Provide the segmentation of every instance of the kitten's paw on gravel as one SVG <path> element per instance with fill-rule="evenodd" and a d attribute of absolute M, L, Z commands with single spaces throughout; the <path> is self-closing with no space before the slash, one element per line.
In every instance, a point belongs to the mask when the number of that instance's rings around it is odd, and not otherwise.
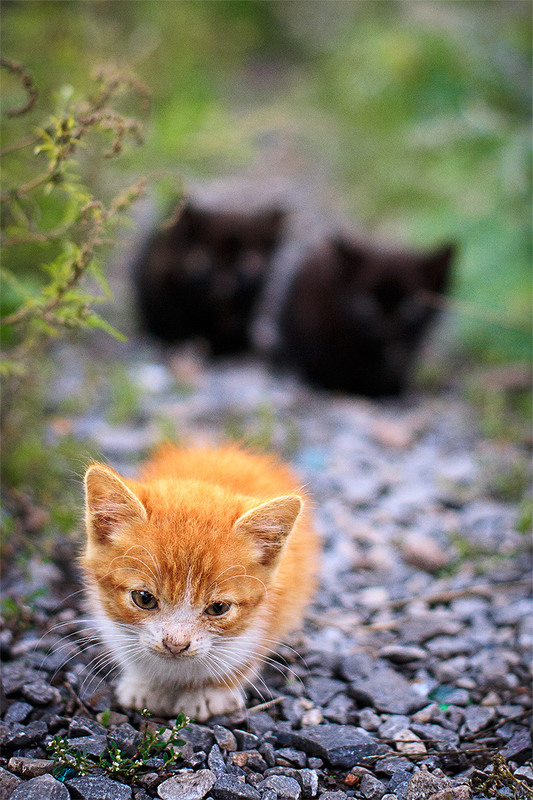
<path fill-rule="evenodd" d="M 117 685 L 115 692 L 119 703 L 125 708 L 132 708 L 138 710 L 146 708 L 152 713 L 167 716 L 172 716 L 172 704 L 169 700 L 167 693 L 155 691 L 137 678 L 122 678 Z"/>
<path fill-rule="evenodd" d="M 195 721 L 204 721 L 215 715 L 229 714 L 244 707 L 244 695 L 239 689 L 232 690 L 213 687 L 207 687 L 196 691 L 181 693 L 175 705 L 174 713 L 183 713 Z"/>

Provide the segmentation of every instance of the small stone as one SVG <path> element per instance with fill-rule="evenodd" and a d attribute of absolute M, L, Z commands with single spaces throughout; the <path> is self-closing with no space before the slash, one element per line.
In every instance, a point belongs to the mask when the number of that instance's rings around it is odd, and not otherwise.
<path fill-rule="evenodd" d="M 477 706 L 473 705 L 466 708 L 464 713 L 465 721 L 465 726 L 470 733 L 477 733 L 490 725 L 496 718 L 496 708 L 489 706 Z"/>
<path fill-rule="evenodd" d="M 343 725 L 353 722 L 353 718 L 355 717 L 354 704 L 352 699 L 343 694 L 340 694 L 335 696 L 327 706 L 323 710 L 324 717 L 329 721 Z"/>
<path fill-rule="evenodd" d="M 216 782 L 216 777 L 214 773 L 209 770 L 200 770 L 197 772 L 174 776 L 163 782 L 157 787 L 158 796 L 164 800 L 202 800 L 207 794 Z"/>
<path fill-rule="evenodd" d="M 158 773 L 154 772 L 150 772 L 141 775 L 136 778 L 136 782 L 144 789 L 149 790 L 154 790 L 161 778 Z"/>
<path fill-rule="evenodd" d="M 261 800 L 261 796 L 258 790 L 238 779 L 238 777 L 228 774 L 218 778 L 211 790 L 211 794 L 215 800 Z"/>
<path fill-rule="evenodd" d="M 376 762 L 374 769 L 377 773 L 389 776 L 391 782 L 397 776 L 401 773 L 405 773 L 404 777 L 400 779 L 403 780 L 405 779 L 409 780 L 414 767 L 413 762 L 404 757 L 393 755 L 392 757 L 380 759 L 380 760 Z M 393 786 L 390 788 L 394 790 Z"/>
<path fill-rule="evenodd" d="M 408 784 L 412 777 L 410 772 L 404 769 L 397 769 L 390 778 L 388 785 L 388 789 L 395 792 L 401 796 L 406 794 Z"/>
<path fill-rule="evenodd" d="M 190 742 L 194 749 L 209 752 L 214 742 L 214 737 L 212 732 L 208 727 L 192 723 L 189 723 L 180 733 L 180 737 L 187 742 Z"/>
<path fill-rule="evenodd" d="M 278 758 L 284 759 L 297 767 L 302 768 L 306 766 L 307 760 L 305 753 L 303 751 L 292 748 L 282 748 L 276 751 L 276 763 Z"/>
<path fill-rule="evenodd" d="M 299 782 L 302 788 L 303 797 L 308 798 L 312 798 L 316 796 L 318 792 L 318 776 L 316 770 L 307 768 L 298 770 L 299 776 Z"/>
<path fill-rule="evenodd" d="M 371 774 L 366 774 L 362 777 L 359 789 L 361 793 L 366 800 L 380 800 L 387 791 L 385 785 L 379 780 Z"/>
<path fill-rule="evenodd" d="M 277 792 L 278 798 L 282 798 L 284 800 L 299 800 L 302 792 L 300 784 L 293 778 L 281 775 L 271 775 L 259 784 L 259 788 L 267 788 L 275 790 Z"/>
<path fill-rule="evenodd" d="M 430 740 L 431 748 L 440 752 L 445 752 L 450 749 L 458 747 L 459 741 L 459 736 L 454 732 L 437 725 L 431 724 L 422 724 L 412 723 L 409 728 L 424 740 Z"/>
<path fill-rule="evenodd" d="M 472 796 L 472 793 L 469 787 L 465 785 L 461 785 L 457 786 L 451 786 L 441 790 L 431 795 L 427 800 L 471 800 Z"/>
<path fill-rule="evenodd" d="M 495 692 L 491 690 L 486 695 L 481 702 L 481 706 L 496 706 L 500 705 L 502 701 L 500 696 Z"/>
<path fill-rule="evenodd" d="M 187 742 L 180 750 L 181 754 L 181 758 L 185 766 L 193 769 L 197 767 L 205 761 L 207 757 L 205 752 L 201 750 L 195 751 L 190 743 Z"/>
<path fill-rule="evenodd" d="M 430 573 L 437 572 L 449 564 L 451 559 L 450 555 L 444 552 L 434 539 L 427 535 L 413 532 L 408 532 L 402 537 L 401 546 L 401 551 L 403 559 L 407 564 Z"/>
<path fill-rule="evenodd" d="M 470 699 L 470 694 L 464 689 L 458 688 L 451 692 L 445 699 L 446 704 L 464 707 L 468 706 Z M 489 703 L 484 705 L 494 705 Z"/>
<path fill-rule="evenodd" d="M 83 737 L 93 735 L 105 736 L 107 732 L 106 728 L 102 725 L 90 718 L 77 716 L 73 717 L 69 725 L 68 733 L 69 737 Z"/>
<path fill-rule="evenodd" d="M 275 751 L 271 743 L 265 741 L 258 749 L 268 765 L 270 767 L 274 766 L 276 762 L 275 759 Z"/>
<path fill-rule="evenodd" d="M 359 721 L 359 725 L 363 728 L 368 731 L 377 731 L 381 724 L 381 719 L 371 708 L 365 708 L 358 712 Z"/>
<path fill-rule="evenodd" d="M 22 691 L 23 697 L 35 706 L 46 706 L 55 699 L 56 701 L 60 699 L 58 691 L 41 680 L 39 681 L 34 681 L 23 686 Z"/>
<path fill-rule="evenodd" d="M 379 735 L 381 739 L 388 739 L 393 738 L 394 734 L 409 727 L 410 721 L 409 717 L 402 715 L 389 715 L 385 722 L 381 723 L 379 727 Z"/>
<path fill-rule="evenodd" d="M 108 739 L 113 741 L 121 751 L 130 757 L 134 756 L 142 739 L 141 733 L 134 729 L 132 725 L 127 722 L 117 727 L 108 735 Z"/>
<path fill-rule="evenodd" d="M 302 726 L 308 726 L 319 725 L 323 720 L 323 716 L 320 710 L 321 709 L 313 708 L 306 711 L 302 714 L 301 723 Z"/>
<path fill-rule="evenodd" d="M 131 787 L 110 779 L 104 776 L 85 776 L 69 779 L 64 784 L 70 789 L 71 797 L 77 800 L 131 800 L 132 794 Z"/>
<path fill-rule="evenodd" d="M 0 736 L 0 742 L 6 747 L 13 749 L 27 747 L 40 741 L 48 732 L 48 728 L 44 722 L 39 720 L 30 723 L 25 726 L 15 722 L 11 727 L 3 726 L 6 730 L 2 729 Z"/>
<path fill-rule="evenodd" d="M 69 738 L 68 741 L 69 746 L 73 747 L 80 751 L 85 751 L 90 755 L 96 757 L 100 757 L 107 748 L 107 737 L 94 735 L 92 736 L 79 737 L 73 738 Z"/>
<path fill-rule="evenodd" d="M 105 722 L 105 728 L 111 729 L 117 727 L 123 723 L 128 722 L 128 716 L 124 714 L 107 709 L 105 712 L 99 712 L 96 716 L 97 722 L 104 726 L 104 720 Z"/>
<path fill-rule="evenodd" d="M 345 792 L 339 791 L 327 791 L 320 795 L 320 800 L 346 800 L 347 796 Z"/>
<path fill-rule="evenodd" d="M 231 753 L 230 758 L 232 763 L 242 767 L 247 766 L 257 771 L 263 772 L 268 766 L 267 764 L 257 750 L 251 750 L 245 751 Z"/>
<path fill-rule="evenodd" d="M 529 785 L 533 785 L 533 769 L 529 766 L 523 766 L 516 769 L 513 775 L 520 780 L 525 781 Z"/>
<path fill-rule="evenodd" d="M 0 800 L 9 800 L 17 786 L 18 786 L 22 783 L 21 779 L 2 767 L 0 767 Z"/>
<path fill-rule="evenodd" d="M 148 793 L 144 788 L 133 788 L 133 800 L 152 800 L 150 795 Z"/>
<path fill-rule="evenodd" d="M 225 774 L 227 771 L 225 762 L 218 744 L 214 744 L 209 753 L 207 759 L 207 763 L 210 770 L 218 777 Z"/>
<path fill-rule="evenodd" d="M 506 760 L 512 760 L 522 765 L 531 755 L 531 738 L 529 732 L 526 728 L 521 728 L 521 730 L 517 731 L 511 738 L 501 753 Z"/>
<path fill-rule="evenodd" d="M 307 761 L 309 768 L 318 770 L 322 768 L 324 763 L 322 758 L 315 757 L 311 757 L 309 756 L 307 760 Z"/>
<path fill-rule="evenodd" d="M 412 755 L 424 754 L 428 751 L 420 738 L 409 729 L 403 729 L 394 733 L 393 738 L 396 743 L 396 748 L 400 753 Z"/>
<path fill-rule="evenodd" d="M 317 677 L 311 677 L 306 680 L 306 694 L 316 705 L 322 707 L 328 704 L 334 696 L 345 691 L 345 684 L 338 680 L 319 676 Z"/>
<path fill-rule="evenodd" d="M 376 754 L 377 744 L 361 729 L 350 726 L 344 726 L 332 724 L 312 726 L 292 733 L 292 743 L 295 748 L 304 750 L 308 755 L 317 756 L 325 759 L 334 767 L 349 769 L 362 758 Z"/>
<path fill-rule="evenodd" d="M 427 652 L 422 648 L 416 646 L 398 645 L 387 645 L 379 650 L 378 655 L 380 657 L 385 658 L 394 663 L 402 664 L 403 663 L 409 663 L 414 661 L 421 660 L 427 657 Z"/>
<path fill-rule="evenodd" d="M 46 774 L 32 779 L 19 785 L 10 796 L 10 800 L 69 800 L 69 793 L 65 785 L 54 778 L 50 775 Z"/>
<path fill-rule="evenodd" d="M 341 672 L 350 683 L 349 694 L 362 704 L 374 706 L 380 712 L 396 714 L 409 714 L 417 710 L 425 704 L 425 699 L 413 689 L 410 683 L 398 672 L 392 669 L 386 662 L 372 659 L 365 654 L 355 653 L 344 658 L 341 663 Z"/>
<path fill-rule="evenodd" d="M 218 725 L 213 725 L 213 734 L 217 743 L 221 750 L 224 750 L 228 752 L 233 752 L 237 750 L 237 740 L 233 733 L 225 727 Z M 250 747 L 245 749 L 251 749 Z"/>
<path fill-rule="evenodd" d="M 4 717 L 5 723 L 9 724 L 14 722 L 23 723 L 27 718 L 33 709 L 33 706 L 25 702 L 17 701 L 9 705 L 9 708 Z"/>
<path fill-rule="evenodd" d="M 451 782 L 447 779 L 438 777 L 425 770 L 420 770 L 411 777 L 406 790 L 405 800 L 427 800 L 433 794 L 449 786 Z"/>
<path fill-rule="evenodd" d="M 259 743 L 259 737 L 252 733 L 238 729 L 235 729 L 234 734 L 237 741 L 239 749 L 244 750 L 249 750 L 256 749 Z M 274 726 L 274 724 L 271 720 L 271 730 Z M 234 748 L 236 751 L 237 747 Z"/>
<path fill-rule="evenodd" d="M 54 761 L 47 759 L 41 759 L 13 756 L 8 763 L 9 770 L 26 780 L 31 778 L 50 773 L 54 765 Z"/>

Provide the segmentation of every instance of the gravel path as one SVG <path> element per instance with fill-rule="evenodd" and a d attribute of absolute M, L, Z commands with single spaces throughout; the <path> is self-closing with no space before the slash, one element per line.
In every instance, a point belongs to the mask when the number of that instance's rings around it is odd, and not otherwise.
<path fill-rule="evenodd" d="M 81 439 L 93 439 L 104 458 L 120 471 L 132 476 L 141 455 L 167 431 L 192 440 L 218 440 L 224 435 L 244 436 L 272 447 L 290 461 L 314 497 L 317 523 L 324 545 L 322 582 L 304 629 L 279 649 L 276 665 L 264 670 L 264 684 L 248 692 L 248 713 L 191 726 L 173 773 L 154 757 L 138 780 L 113 779 L 98 769 L 85 777 L 52 774 L 46 746 L 54 735 L 66 734 L 75 748 L 99 755 L 111 735 L 126 754 L 135 752 L 143 719 L 136 712 L 125 715 L 112 698 L 113 675 L 99 669 L 101 649 L 86 639 L 72 544 L 59 540 L 55 563 L 31 563 L 28 577 L 9 569 L 3 592 L 19 606 L 19 615 L 0 634 L 3 668 L 0 798 L 51 800 L 121 798 L 295 800 L 302 798 L 388 800 L 455 800 L 490 797 L 493 752 L 502 754 L 514 774 L 516 797 L 532 797 L 530 664 L 533 639 L 529 535 L 522 532 L 518 503 L 506 502 L 505 477 L 528 462 L 520 447 L 482 439 L 473 409 L 453 395 L 378 403 L 315 392 L 290 377 L 269 374 L 258 362 L 242 361 L 199 367 L 183 356 L 165 363 L 145 345 L 132 349 L 123 383 L 135 386 L 136 407 L 125 423 L 114 422 L 110 409 L 116 399 L 102 375 L 90 373 L 87 353 L 70 347 L 57 352 L 62 369 L 51 393 L 51 437 L 70 432 Z M 62 397 L 89 396 L 84 413 L 66 414 Z M 502 788 L 500 797 L 513 797 L 511 789 Z"/>

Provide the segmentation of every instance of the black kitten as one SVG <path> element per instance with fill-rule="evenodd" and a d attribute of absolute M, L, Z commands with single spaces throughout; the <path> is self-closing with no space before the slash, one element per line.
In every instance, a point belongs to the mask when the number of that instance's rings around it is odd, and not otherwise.
<path fill-rule="evenodd" d="M 313 250 L 296 271 L 285 300 L 280 320 L 283 358 L 295 366 L 311 381 L 326 388 L 374 397 L 399 394 L 403 391 L 416 353 L 435 311 L 424 292 L 439 293 L 446 291 L 454 250 L 454 246 L 447 246 L 430 254 L 423 255 L 384 249 L 339 237 L 327 241 Z"/>
<path fill-rule="evenodd" d="M 207 340 L 214 355 L 238 352 L 249 347 L 248 330 L 255 303 L 268 273 L 271 253 L 276 246 L 282 233 L 284 213 L 276 208 L 247 212 L 238 212 L 204 209 L 188 203 L 182 210 L 176 222 L 154 234 L 135 267 L 135 279 L 137 298 L 145 329 L 166 342 L 173 342 L 199 336 Z"/>

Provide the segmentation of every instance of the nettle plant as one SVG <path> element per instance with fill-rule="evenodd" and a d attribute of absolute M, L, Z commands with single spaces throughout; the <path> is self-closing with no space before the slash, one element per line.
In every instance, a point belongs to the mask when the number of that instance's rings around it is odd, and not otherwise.
<path fill-rule="evenodd" d="M 145 709 L 141 713 L 144 718 L 142 736 L 136 751 L 131 757 L 125 754 L 113 740 L 112 733 L 107 737 L 110 743 L 99 758 L 94 758 L 87 754 L 86 750 L 80 750 L 68 742 L 67 736 L 54 736 L 47 749 L 54 761 L 53 775 L 59 780 L 64 781 L 76 776 L 82 776 L 103 771 L 108 777 L 133 782 L 145 771 L 154 771 L 164 774 L 169 772 L 180 756 L 180 751 L 175 749 L 181 747 L 186 743 L 180 737 L 181 730 L 191 721 L 183 714 L 178 715 L 175 723 L 170 729 L 163 726 L 153 730 L 148 723 L 149 712 Z"/>
<path fill-rule="evenodd" d="M 145 180 L 141 179 L 107 201 L 95 196 L 81 178 L 77 159 L 83 150 L 90 153 L 92 167 L 97 158 L 107 159 L 119 156 L 127 140 L 142 143 L 140 121 L 118 111 L 116 106 L 135 99 L 145 111 L 148 106 L 148 91 L 134 76 L 115 67 L 102 66 L 94 74 L 94 90 L 87 99 L 75 102 L 73 88 L 65 85 L 58 90 L 58 109 L 39 125 L 22 126 L 19 118 L 34 119 L 38 94 L 31 74 L 23 65 L 2 57 L 0 63 L 14 81 L 19 80 L 26 94 L 25 103 L 3 111 L 3 126 L 1 215 L 2 279 L 4 289 L 1 315 L 3 354 L 0 364 L 0 376 L 3 382 L 4 416 L 25 378 L 32 370 L 36 358 L 50 341 L 71 332 L 89 328 L 101 328 L 116 336 L 121 337 L 95 310 L 95 305 L 112 297 L 98 257 L 103 247 L 112 243 L 112 235 L 116 225 L 144 190 Z"/>

